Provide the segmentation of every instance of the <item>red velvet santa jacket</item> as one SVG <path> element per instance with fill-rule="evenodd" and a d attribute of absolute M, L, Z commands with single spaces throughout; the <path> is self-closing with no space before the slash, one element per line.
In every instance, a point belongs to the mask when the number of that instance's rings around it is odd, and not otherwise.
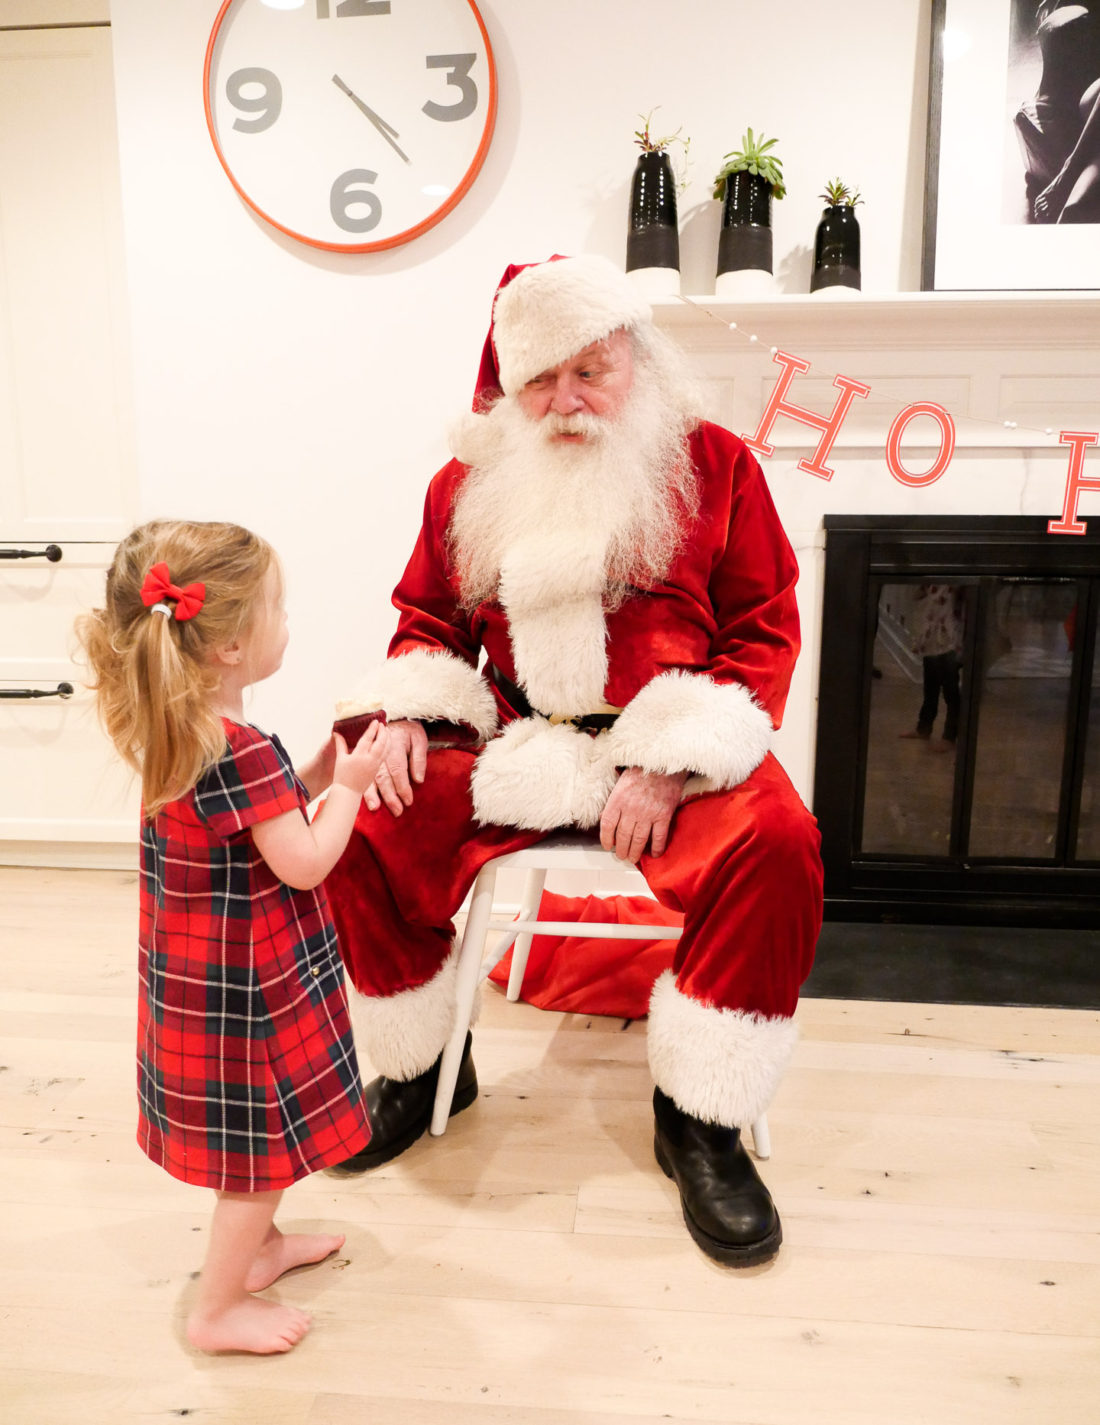
<path fill-rule="evenodd" d="M 564 825 L 595 826 L 621 766 L 661 772 L 690 771 L 684 794 L 734 786 L 750 774 L 768 752 L 773 727 L 780 722 L 800 641 L 795 589 L 798 568 L 758 464 L 740 440 L 720 427 L 703 422 L 689 438 L 699 482 L 699 511 L 666 577 L 605 612 L 603 549 L 587 545 L 583 529 L 570 530 L 565 548 L 537 531 L 503 559 L 498 599 L 467 612 L 457 606 L 457 579 L 445 546 L 453 501 L 468 468 L 453 460 L 432 479 L 420 537 L 393 599 L 401 618 L 385 664 L 364 681 L 391 717 L 466 724 L 484 741 L 471 781 L 475 812 L 480 822 L 548 829 Z M 578 716 L 599 710 L 601 703 L 623 709 L 613 726 L 595 736 L 549 717 Z M 536 716 L 521 716 L 492 680 L 493 666 L 523 691 Z"/>

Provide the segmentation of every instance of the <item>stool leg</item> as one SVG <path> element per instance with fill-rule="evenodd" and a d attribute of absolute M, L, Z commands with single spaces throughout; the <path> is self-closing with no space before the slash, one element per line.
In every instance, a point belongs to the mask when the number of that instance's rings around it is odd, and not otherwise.
<path fill-rule="evenodd" d="M 762 1114 L 751 1126 L 754 1153 L 757 1158 L 763 1160 L 771 1157 L 770 1134 L 766 1114 Z"/>
<path fill-rule="evenodd" d="M 514 1002 L 518 1000 L 532 941 L 531 934 L 522 934 L 515 939 L 506 996 L 508 1001 Z M 546 878 L 546 870 L 536 868 L 527 872 L 519 919 L 526 920 L 534 918 L 537 914 Z"/>
<path fill-rule="evenodd" d="M 432 1136 L 442 1136 L 446 1128 L 479 980 L 480 969 L 492 907 L 495 873 L 491 867 L 486 867 L 479 875 L 475 884 L 458 957 L 456 976 L 455 1020 L 452 1034 L 442 1054 L 430 1130 Z"/>

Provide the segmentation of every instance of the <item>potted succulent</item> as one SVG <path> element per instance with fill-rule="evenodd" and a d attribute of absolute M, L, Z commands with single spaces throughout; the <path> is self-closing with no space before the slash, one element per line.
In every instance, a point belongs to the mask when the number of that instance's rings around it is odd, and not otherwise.
<path fill-rule="evenodd" d="M 687 157 L 690 139 L 683 138 L 681 128 L 660 138 L 651 132 L 653 110 L 642 117 L 642 129 L 635 131 L 634 141 L 640 149 L 632 181 L 625 268 L 650 296 L 675 295 L 679 290 L 679 257 L 677 195 L 678 183 L 673 171 L 669 149 L 674 145 L 680 145 L 683 160 Z"/>
<path fill-rule="evenodd" d="M 860 253 L 860 228 L 853 209 L 863 201 L 858 189 L 851 188 L 837 178 L 827 182 L 820 196 L 826 204 L 816 230 L 814 250 L 814 263 L 810 289 L 811 293 L 826 292 L 841 295 L 848 291 L 861 289 Z"/>
<path fill-rule="evenodd" d="M 718 254 L 716 292 L 719 296 L 766 295 L 772 288 L 773 246 L 771 224 L 772 199 L 781 199 L 786 193 L 781 160 L 772 152 L 778 140 L 755 135 L 750 126 L 742 139 L 741 147 L 727 154 L 714 181 L 713 197 L 724 200 Z"/>

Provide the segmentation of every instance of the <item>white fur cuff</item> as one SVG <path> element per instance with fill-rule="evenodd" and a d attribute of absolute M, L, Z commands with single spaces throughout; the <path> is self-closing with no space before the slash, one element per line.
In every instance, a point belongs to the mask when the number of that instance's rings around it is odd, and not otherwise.
<path fill-rule="evenodd" d="M 409 652 L 388 659 L 362 679 L 357 688 L 355 697 L 340 705 L 344 709 L 354 702 L 363 702 L 364 710 L 383 706 L 389 720 L 408 719 L 460 723 L 472 726 L 483 740 L 493 735 L 497 726 L 496 704 L 488 684 L 472 666 L 457 656 L 444 650 L 414 649 Z"/>
<path fill-rule="evenodd" d="M 435 976 L 424 985 L 388 996 L 370 997 L 353 994 L 355 1029 L 362 1039 L 365 1052 L 376 1072 L 404 1082 L 428 1069 L 440 1054 L 453 1029 L 455 1009 L 456 954 L 452 953 Z"/>
<path fill-rule="evenodd" d="M 473 771 L 471 789 L 475 817 L 483 825 L 509 825 L 548 831 L 563 826 L 591 827 L 597 824 L 617 778 L 606 732 L 593 737 L 566 724 L 552 725 L 541 716 L 513 721 L 480 752 Z"/>
<path fill-rule="evenodd" d="M 706 784 L 693 786 L 692 790 L 724 790 L 742 783 L 764 759 L 770 748 L 773 730 L 770 717 L 744 686 L 734 683 L 719 684 L 706 675 L 672 670 L 658 676 L 639 691 L 620 716 L 610 734 L 610 751 L 617 766 L 637 766 L 646 771 L 665 773 L 687 771 L 699 774 Z"/>
<path fill-rule="evenodd" d="M 648 1058 L 655 1083 L 685 1112 L 704 1121 L 728 1127 L 744 1127 L 756 1121 L 766 1110 L 789 1063 L 798 1035 L 794 1020 L 782 1017 L 770 1018 L 712 1006 L 691 999 L 677 989 L 672 971 L 666 971 L 658 978 L 651 996 L 648 1029 Z"/>

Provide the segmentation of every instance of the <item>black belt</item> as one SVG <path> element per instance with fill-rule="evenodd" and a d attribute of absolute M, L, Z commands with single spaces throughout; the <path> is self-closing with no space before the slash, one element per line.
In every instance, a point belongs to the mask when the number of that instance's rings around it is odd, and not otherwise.
<path fill-rule="evenodd" d="M 549 716 L 533 707 L 523 691 L 494 664 L 489 664 L 491 679 L 515 712 L 522 717 Z M 585 732 L 600 732 L 611 728 L 617 720 L 619 713 L 597 713 L 580 716 L 561 718 L 557 720 Z"/>

